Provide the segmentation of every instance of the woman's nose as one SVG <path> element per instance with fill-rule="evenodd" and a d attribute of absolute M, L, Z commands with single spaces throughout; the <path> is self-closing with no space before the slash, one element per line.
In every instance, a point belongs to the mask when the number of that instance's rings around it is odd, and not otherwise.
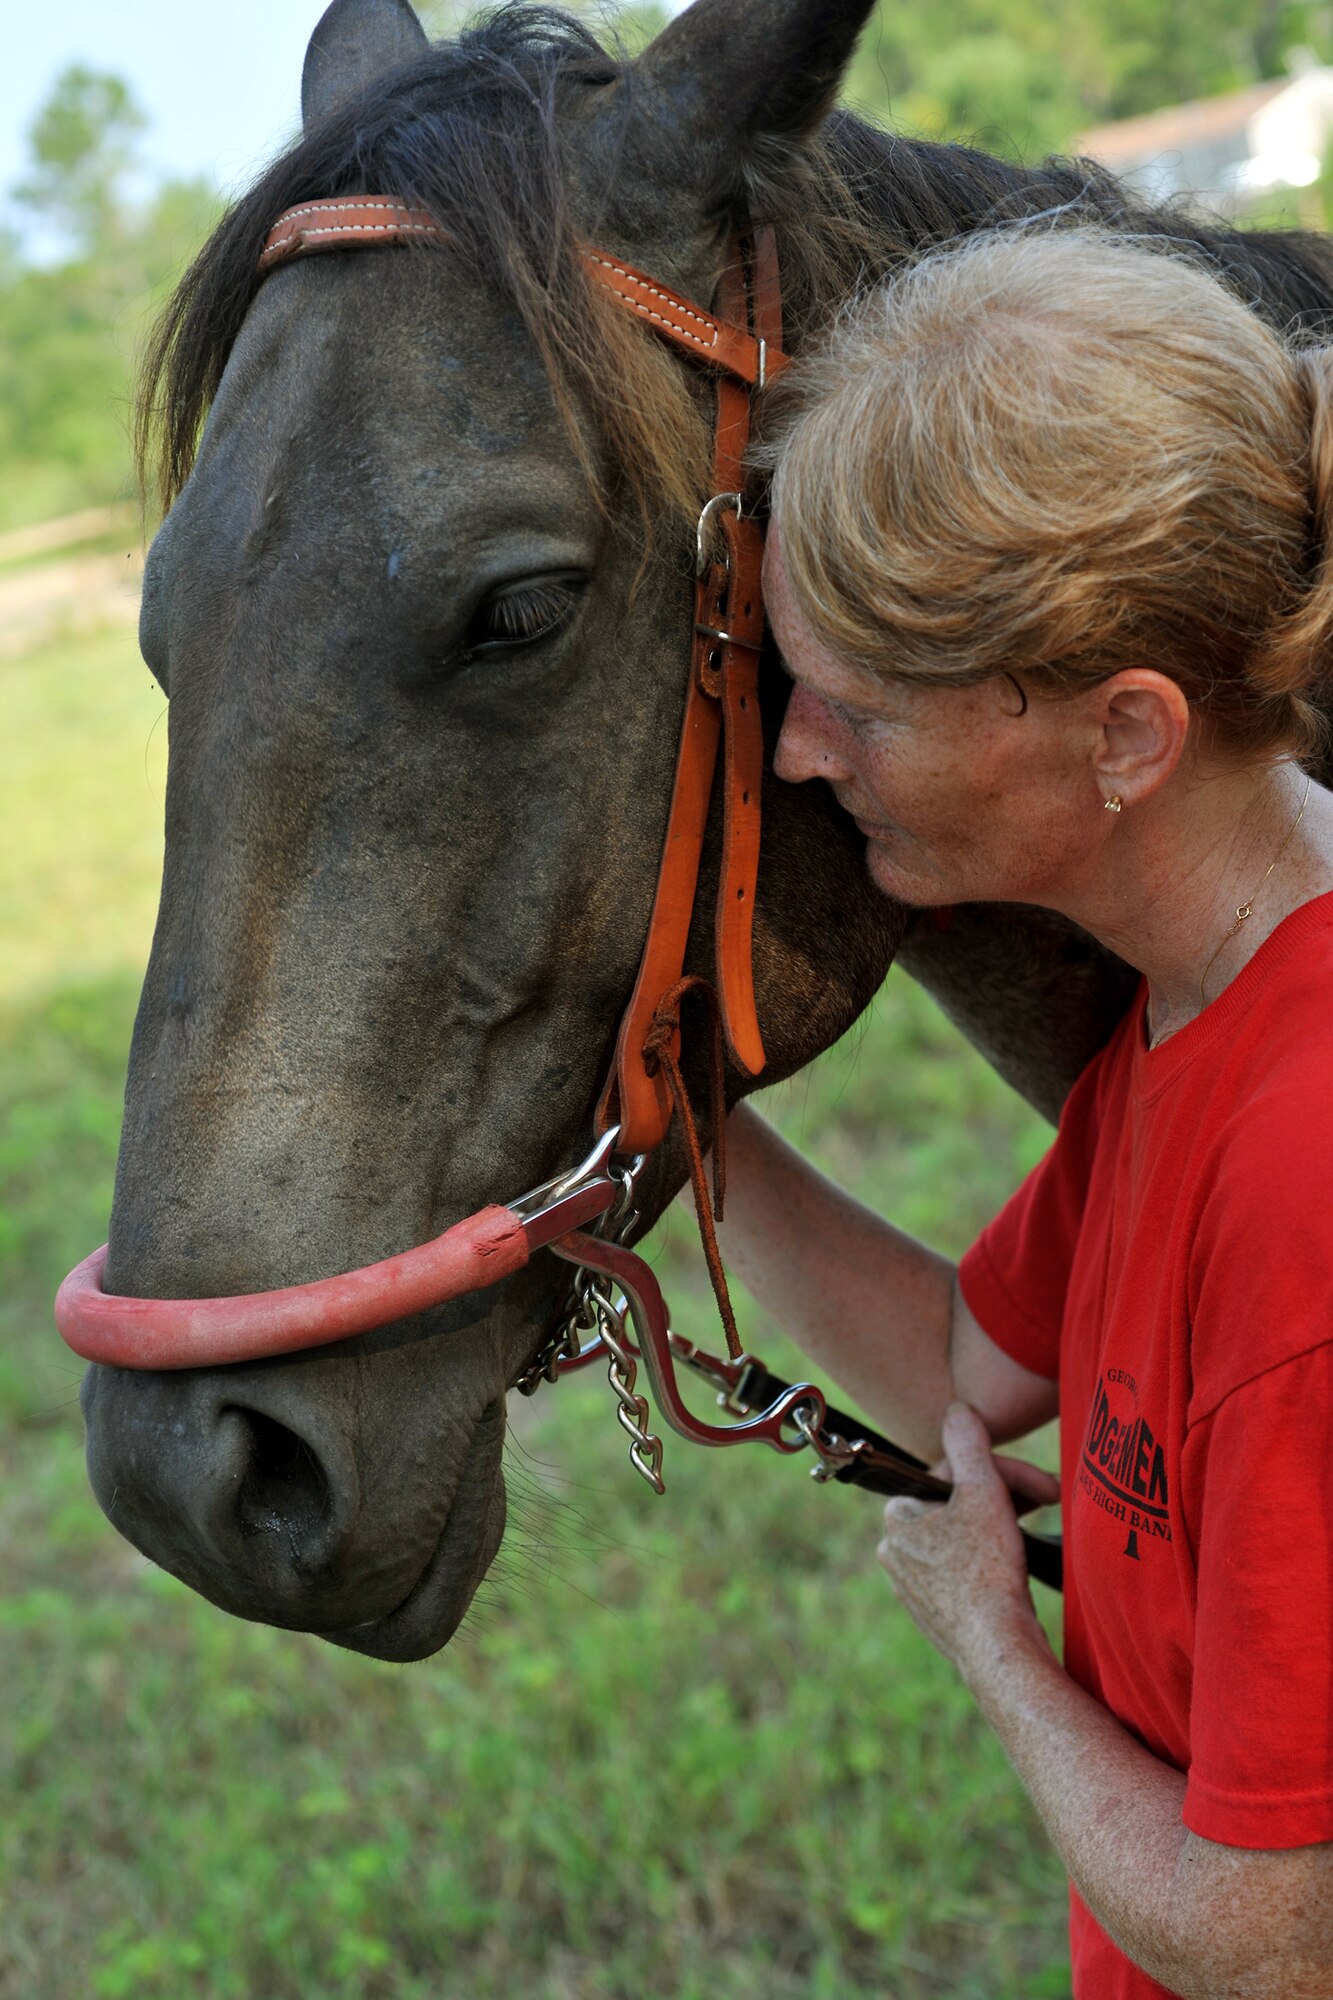
<path fill-rule="evenodd" d="M 794 682 L 774 758 L 774 772 L 781 779 L 793 783 L 820 778 L 836 783 L 852 775 L 841 747 L 839 726 L 825 702 L 799 683 Z"/>

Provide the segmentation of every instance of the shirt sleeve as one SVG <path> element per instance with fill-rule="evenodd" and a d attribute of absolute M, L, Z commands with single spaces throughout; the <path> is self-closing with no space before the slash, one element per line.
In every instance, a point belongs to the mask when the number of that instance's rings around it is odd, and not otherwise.
<path fill-rule="evenodd" d="M 1040 1377 L 1057 1379 L 1064 1307 L 1076 1245 L 1086 1207 L 1099 1117 L 1099 1084 L 1103 1062 L 1098 1057 L 1076 1084 L 1064 1108 L 1055 1144 L 962 1258 L 958 1276 L 963 1297 L 982 1329 L 1011 1358 Z"/>
<path fill-rule="evenodd" d="M 1333 1457 L 1329 1437 L 1333 1397 L 1333 1340 L 1252 1377 L 1192 1428 L 1185 1445 L 1186 1477 L 1201 1488 L 1196 1643 L 1190 1714 L 1190 1766 L 1183 1815 L 1186 1826 L 1207 1839 L 1242 1847 L 1285 1848 L 1333 1840 Z"/>

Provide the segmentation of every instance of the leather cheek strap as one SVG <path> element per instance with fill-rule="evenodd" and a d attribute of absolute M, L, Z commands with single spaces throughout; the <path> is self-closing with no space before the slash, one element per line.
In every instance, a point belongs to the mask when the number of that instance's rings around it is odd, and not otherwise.
<path fill-rule="evenodd" d="M 759 857 L 763 743 L 757 684 L 764 626 L 762 595 L 763 534 L 758 522 L 736 510 L 724 509 L 718 521 L 725 556 L 711 562 L 697 586 L 695 631 L 681 741 L 657 887 L 639 974 L 619 1032 L 613 1069 L 597 1109 L 598 1128 L 619 1122 L 623 1152 L 649 1152 L 663 1141 L 674 1110 L 666 1076 L 645 1050 L 661 997 L 681 980 L 719 746 L 723 746 L 723 852 L 714 922 L 716 979 L 723 1030 L 733 1060 L 746 1075 L 757 1076 L 766 1064 L 753 983 L 752 930 Z M 752 389 L 787 363 L 775 342 L 781 319 L 770 230 L 756 240 L 750 291 L 742 246 L 735 245 L 722 281 L 719 304 L 738 335 L 731 348 L 740 364 L 718 379 L 713 478 L 714 495 L 738 494 L 743 487 Z M 754 311 L 756 332 L 741 332 L 736 322 Z M 679 1031 L 671 1039 L 672 1054 L 680 1060 Z"/>
<path fill-rule="evenodd" d="M 753 516 L 728 513 L 722 518 L 728 558 L 727 633 L 721 693 L 724 715 L 724 848 L 715 919 L 718 981 L 724 1030 L 733 1059 L 751 1077 L 759 1074 L 766 1063 L 758 1020 L 753 971 L 753 922 L 759 860 L 764 745 L 758 698 L 759 671 L 765 624 L 762 594 L 763 530 Z M 776 377 L 789 363 L 782 349 L 782 308 L 775 233 L 771 226 L 759 229 L 748 239 L 749 282 L 746 286 L 739 244 L 734 250 L 722 288 L 723 309 L 738 317 L 747 313 L 758 350 L 759 372 L 719 386 L 717 474 L 722 476 L 724 454 L 734 468 L 736 490 L 743 488 L 754 388 Z"/>
<path fill-rule="evenodd" d="M 717 979 L 724 1031 L 733 1060 L 751 1077 L 760 1074 L 766 1059 L 758 1021 L 753 972 L 753 921 L 759 862 L 764 748 L 758 690 L 764 618 L 760 589 L 764 538 L 757 522 L 728 513 L 722 522 L 728 546 L 727 641 L 720 693 L 723 712 L 723 859 L 718 885 L 715 924 Z"/>
<path fill-rule="evenodd" d="M 680 982 L 695 898 L 721 728 L 721 705 L 704 691 L 692 670 L 687 696 L 673 789 L 647 936 L 635 984 L 620 1025 L 612 1068 L 596 1112 L 598 1131 L 617 1123 L 621 1129 L 619 1149 L 627 1153 L 649 1153 L 665 1139 L 674 1107 L 665 1071 L 645 1054 L 661 998 Z M 671 1039 L 672 1053 L 679 1059 L 679 1031 Z"/>

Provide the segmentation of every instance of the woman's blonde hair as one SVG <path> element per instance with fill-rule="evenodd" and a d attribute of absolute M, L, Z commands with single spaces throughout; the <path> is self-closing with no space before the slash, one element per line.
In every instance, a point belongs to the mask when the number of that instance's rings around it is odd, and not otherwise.
<path fill-rule="evenodd" d="M 957 686 L 1004 673 L 1025 675 L 1034 690 L 1072 691 L 1129 666 L 1152 666 L 1175 680 L 1223 745 L 1248 753 L 1311 752 L 1323 739 L 1323 718 L 1310 696 L 1328 673 L 1333 642 L 1333 353 L 1291 348 L 1197 261 L 1174 249 L 1084 228 L 988 232 L 926 254 L 847 313 L 818 352 L 791 371 L 767 450 L 785 566 L 798 602 L 825 645 L 876 674 Z"/>

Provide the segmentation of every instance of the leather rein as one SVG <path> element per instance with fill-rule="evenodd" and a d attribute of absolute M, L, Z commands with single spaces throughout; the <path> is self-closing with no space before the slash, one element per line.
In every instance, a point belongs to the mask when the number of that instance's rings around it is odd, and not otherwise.
<path fill-rule="evenodd" d="M 104 1292 L 105 1244 L 70 1272 L 56 1296 L 55 1321 L 66 1344 L 88 1361 L 141 1370 L 197 1368 L 252 1361 L 348 1339 L 503 1281 L 545 1246 L 572 1266 L 571 1305 L 517 1385 L 525 1393 L 595 1359 L 605 1359 L 635 1468 L 661 1493 L 662 1444 L 635 1381 L 642 1361 L 659 1412 L 678 1433 L 709 1446 L 760 1441 L 785 1454 L 811 1449 L 813 1477 L 930 1499 L 947 1499 L 950 1488 L 910 1454 L 830 1405 L 814 1384 L 786 1384 L 739 1347 L 711 1221 L 721 1210 L 721 1173 L 711 1205 L 680 1067 L 682 1002 L 695 993 L 714 1011 L 714 1161 L 720 1163 L 724 1110 L 721 1045 L 744 1076 L 759 1076 L 766 1062 L 754 995 L 752 929 L 759 854 L 763 742 L 757 683 L 764 628 L 762 593 L 763 530 L 742 499 L 753 395 L 784 370 L 781 293 L 773 231 L 736 239 L 711 313 L 619 259 L 590 246 L 582 251 L 587 278 L 656 333 L 717 375 L 712 492 L 698 522 L 694 635 L 676 770 L 647 939 L 595 1116 L 596 1144 L 580 1166 L 507 1205 L 481 1209 L 427 1243 L 376 1264 L 303 1285 L 214 1299 L 148 1300 Z M 675 1333 L 653 1271 L 622 1239 L 634 1229 L 633 1187 L 646 1161 L 680 1113 L 706 1255 L 727 1334 L 728 1357 L 715 1357 Z M 259 262 L 262 274 L 307 255 L 450 240 L 433 217 L 387 196 L 313 200 L 286 211 L 270 231 Z M 683 974 L 718 761 L 721 765 L 723 849 L 714 917 L 715 984 Z M 732 1422 L 706 1423 L 687 1406 L 675 1378 L 678 1363 L 707 1379 Z M 1059 1541 L 1025 1534 L 1030 1571 L 1059 1588 Z"/>

